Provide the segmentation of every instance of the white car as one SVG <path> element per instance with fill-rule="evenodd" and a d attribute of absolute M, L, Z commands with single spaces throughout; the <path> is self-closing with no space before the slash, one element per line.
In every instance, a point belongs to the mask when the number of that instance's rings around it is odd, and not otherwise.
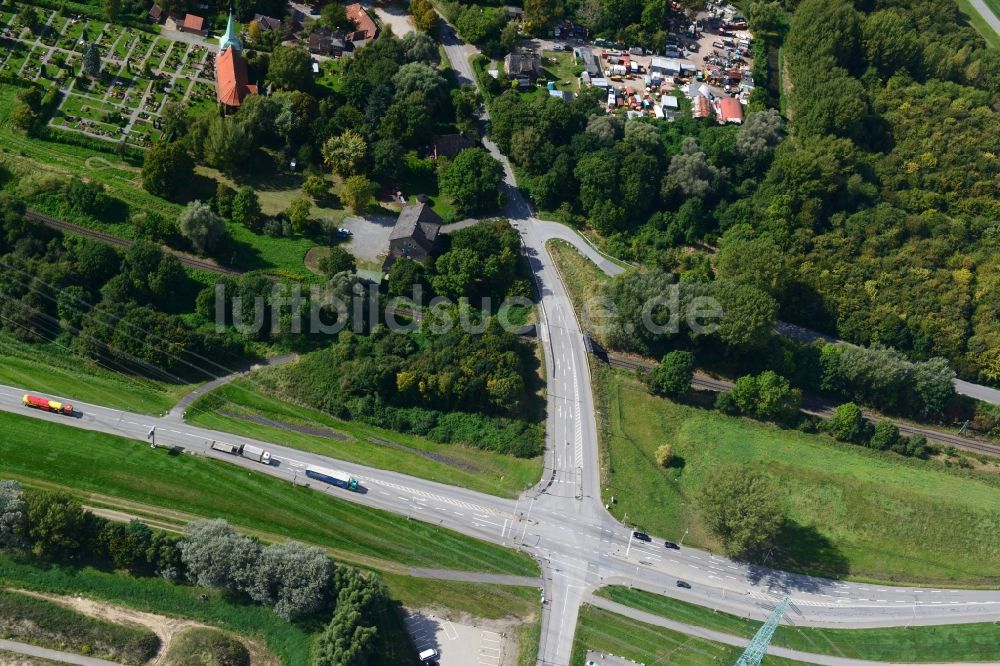
<path fill-rule="evenodd" d="M 436 662 L 440 656 L 439 652 L 435 649 L 428 649 L 419 653 L 418 657 L 422 664 L 430 664 Z"/>

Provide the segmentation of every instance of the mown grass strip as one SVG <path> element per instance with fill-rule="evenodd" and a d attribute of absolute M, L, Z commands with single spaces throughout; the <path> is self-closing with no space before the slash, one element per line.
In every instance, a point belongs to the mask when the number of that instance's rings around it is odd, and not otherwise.
<path fill-rule="evenodd" d="M 537 565 L 525 555 L 416 520 L 337 499 L 335 488 L 322 493 L 235 466 L 193 455 L 176 455 L 164 448 L 154 450 L 132 440 L 4 413 L 0 415 L 0 428 L 5 434 L 0 443 L 4 477 L 57 483 L 79 492 L 93 492 L 208 517 L 222 517 L 238 525 L 349 552 L 417 566 L 538 576 Z"/>
<path fill-rule="evenodd" d="M 904 662 L 958 662 L 997 661 L 1000 657 L 1000 623 L 976 623 L 968 624 L 864 629 L 838 629 L 780 626 L 770 642 L 774 645 L 813 653 L 875 661 Z M 668 597 L 620 586 L 601 588 L 596 594 L 616 602 L 673 620 L 745 638 L 751 638 L 761 626 L 760 622 L 713 610 Z"/>
<path fill-rule="evenodd" d="M 734 664 L 743 650 L 736 647 L 714 642 L 643 623 L 596 607 L 585 605 L 581 609 L 575 635 L 571 666 L 585 666 L 587 650 L 616 655 L 646 664 L 669 664 L 673 666 L 703 666 L 707 664 Z M 765 666 L 784 666 L 801 663 L 768 655 L 762 662 Z"/>
<path fill-rule="evenodd" d="M 201 426 L 276 443 L 369 466 L 392 470 L 441 483 L 459 486 L 511 499 L 533 484 L 541 474 L 541 457 L 524 459 L 456 444 L 439 444 L 422 437 L 394 432 L 355 422 L 342 421 L 322 412 L 293 404 L 270 396 L 255 388 L 252 381 L 242 380 L 215 390 L 189 408 L 185 416 L 187 421 Z M 254 422 L 253 417 L 263 417 L 292 427 L 328 429 L 333 432 L 326 436 Z M 234 417 L 233 412 L 249 418 Z"/>

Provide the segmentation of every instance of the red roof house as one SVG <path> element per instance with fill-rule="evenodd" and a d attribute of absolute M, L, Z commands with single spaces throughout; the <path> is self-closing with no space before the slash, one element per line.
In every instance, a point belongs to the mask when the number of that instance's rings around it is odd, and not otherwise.
<path fill-rule="evenodd" d="M 741 124 L 744 118 L 743 107 L 737 99 L 729 97 L 724 97 L 719 101 L 718 112 L 718 119 L 721 124 L 730 123 Z"/>
<path fill-rule="evenodd" d="M 361 41 L 373 39 L 376 37 L 378 30 L 377 26 L 371 17 L 359 3 L 353 3 L 345 7 L 345 11 L 348 18 L 355 26 L 356 31 L 349 35 L 350 41 Z"/>
<path fill-rule="evenodd" d="M 187 14 L 181 27 L 182 32 L 197 34 L 203 37 L 207 35 L 207 30 L 205 27 L 205 18 L 191 14 Z"/>
<path fill-rule="evenodd" d="M 229 109 L 235 109 L 239 107 L 246 96 L 252 94 L 257 94 L 258 90 L 257 86 L 248 83 L 247 68 L 246 61 L 238 50 L 233 48 L 227 48 L 216 56 L 216 84 L 218 101 Z"/>

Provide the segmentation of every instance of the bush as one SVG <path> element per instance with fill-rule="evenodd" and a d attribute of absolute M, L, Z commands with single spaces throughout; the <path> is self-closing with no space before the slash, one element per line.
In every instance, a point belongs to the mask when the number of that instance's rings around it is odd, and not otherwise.
<path fill-rule="evenodd" d="M 245 645 L 234 637 L 221 631 L 207 628 L 194 628 L 184 631 L 173 639 L 162 663 L 166 666 L 251 666 L 251 656 Z"/>
<path fill-rule="evenodd" d="M 860 442 L 866 435 L 867 426 L 860 408 L 855 403 L 844 403 L 836 408 L 833 415 L 825 422 L 824 427 L 827 431 L 840 441 L 855 443 Z"/>
<path fill-rule="evenodd" d="M 674 459 L 672 448 L 669 444 L 663 444 L 658 447 L 655 454 L 656 462 L 660 467 L 670 467 Z"/>

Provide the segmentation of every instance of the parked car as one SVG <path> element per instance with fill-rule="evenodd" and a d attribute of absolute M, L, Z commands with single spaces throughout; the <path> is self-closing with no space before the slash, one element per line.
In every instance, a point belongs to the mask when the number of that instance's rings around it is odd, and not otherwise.
<path fill-rule="evenodd" d="M 651 542 L 651 537 L 647 534 L 643 532 L 639 531 L 633 531 L 632 537 L 637 540 L 647 542 Z"/>
<path fill-rule="evenodd" d="M 670 541 L 665 541 L 664 544 L 665 548 L 679 550 L 680 547 L 675 543 Z"/>
<path fill-rule="evenodd" d="M 681 580 L 677 580 L 676 582 L 676 586 L 680 588 L 689 589 L 691 589 L 691 585 L 685 581 Z"/>
<path fill-rule="evenodd" d="M 437 663 L 440 657 L 439 652 L 435 649 L 431 648 L 423 651 L 419 653 L 418 657 L 422 665 L 426 666 L 430 666 Z"/>

